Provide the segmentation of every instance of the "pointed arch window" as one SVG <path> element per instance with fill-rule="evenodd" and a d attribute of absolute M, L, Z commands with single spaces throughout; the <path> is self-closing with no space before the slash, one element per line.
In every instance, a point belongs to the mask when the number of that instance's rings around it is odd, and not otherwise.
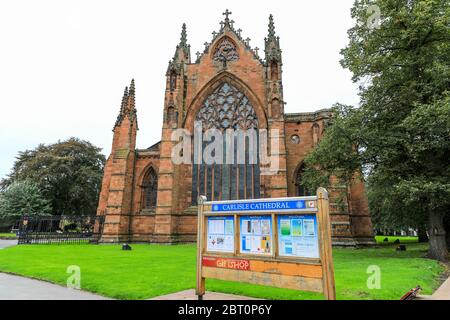
<path fill-rule="evenodd" d="M 298 168 L 296 173 L 295 180 L 296 192 L 296 196 L 310 196 L 311 194 L 308 190 L 303 184 L 303 176 L 306 168 L 304 163 L 302 163 Z"/>
<path fill-rule="evenodd" d="M 222 131 L 223 143 L 222 163 L 206 164 L 204 158 L 202 164 L 193 164 L 192 177 L 192 203 L 196 205 L 197 195 L 205 195 L 210 200 L 225 200 L 252 199 L 260 197 L 260 178 L 258 128 L 258 119 L 251 103 L 244 93 L 229 83 L 225 82 L 206 98 L 196 117 L 196 121 L 201 123 L 203 132 L 212 129 Z M 244 138 L 245 148 L 237 147 L 241 142 L 236 134 L 237 130 L 250 134 Z M 228 148 L 227 139 L 232 142 L 234 148 Z M 209 144 L 204 142 L 202 150 Z M 253 134 L 254 139 L 249 138 Z"/>
<path fill-rule="evenodd" d="M 157 198 L 157 194 L 158 180 L 157 175 L 154 169 L 151 166 L 146 173 L 143 180 L 142 187 L 142 210 L 153 210 L 156 208 Z"/>
<path fill-rule="evenodd" d="M 175 108 L 173 106 L 169 106 L 167 112 L 167 122 L 170 124 L 176 123 L 177 117 L 177 113 L 176 115 Z"/>

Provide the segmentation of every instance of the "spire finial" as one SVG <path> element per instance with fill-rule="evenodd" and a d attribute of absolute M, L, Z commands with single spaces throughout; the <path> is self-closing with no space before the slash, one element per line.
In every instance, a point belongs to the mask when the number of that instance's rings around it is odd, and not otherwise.
<path fill-rule="evenodd" d="M 128 94 L 129 94 L 127 85 L 124 90 L 124 92 L 121 105 L 120 113 L 123 114 L 125 110 L 128 98 Z"/>
<path fill-rule="evenodd" d="M 134 77 L 131 81 L 129 89 L 129 96 L 132 96 L 134 99 L 135 91 L 135 82 Z"/>
<path fill-rule="evenodd" d="M 186 46 L 187 44 L 187 36 L 186 27 L 186 23 L 183 23 L 182 28 L 181 36 L 180 40 L 180 44 Z"/>
<path fill-rule="evenodd" d="M 135 84 L 134 77 L 131 81 L 129 89 L 128 96 L 129 101 L 128 106 L 129 109 L 134 109 L 135 107 Z"/>
<path fill-rule="evenodd" d="M 268 30 L 269 34 L 269 38 L 274 37 L 275 35 L 275 28 L 273 19 L 273 15 L 271 14 L 270 13 L 269 20 L 269 28 Z"/>

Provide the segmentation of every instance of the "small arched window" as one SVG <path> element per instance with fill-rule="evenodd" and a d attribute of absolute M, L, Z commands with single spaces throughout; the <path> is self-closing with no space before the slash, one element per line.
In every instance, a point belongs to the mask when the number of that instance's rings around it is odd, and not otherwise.
<path fill-rule="evenodd" d="M 319 141 L 320 132 L 320 128 L 319 124 L 315 123 L 314 124 L 312 127 L 313 135 L 313 144 L 315 147 L 318 143 Z"/>
<path fill-rule="evenodd" d="M 295 180 L 296 192 L 296 196 L 310 196 L 311 194 L 303 184 L 303 176 L 305 169 L 305 165 L 306 164 L 302 163 L 297 170 Z"/>
<path fill-rule="evenodd" d="M 170 90 L 171 92 L 175 90 L 177 85 L 177 75 L 175 71 L 172 71 L 170 75 Z"/>
<path fill-rule="evenodd" d="M 272 99 L 271 110 L 271 114 L 272 118 L 279 118 L 281 114 L 280 105 L 280 101 L 278 99 L 274 99 L 273 101 Z"/>
<path fill-rule="evenodd" d="M 279 76 L 278 69 L 278 65 L 276 61 L 272 61 L 270 66 L 271 72 L 271 80 L 278 80 Z"/>
<path fill-rule="evenodd" d="M 157 181 L 158 179 L 155 171 L 152 167 L 149 168 L 144 177 L 142 185 L 142 210 L 153 210 L 156 208 L 157 194 L 157 189 L 158 185 Z"/>
<path fill-rule="evenodd" d="M 167 121 L 169 124 L 176 123 L 176 115 L 175 108 L 172 106 L 170 106 L 167 111 Z"/>

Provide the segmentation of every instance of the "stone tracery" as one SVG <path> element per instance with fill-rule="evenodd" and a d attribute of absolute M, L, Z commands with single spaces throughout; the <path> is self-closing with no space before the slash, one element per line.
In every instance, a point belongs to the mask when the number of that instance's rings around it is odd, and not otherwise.
<path fill-rule="evenodd" d="M 213 59 L 214 61 L 225 62 L 235 61 L 239 59 L 239 56 L 236 47 L 233 42 L 226 37 L 224 37 L 219 43 L 216 48 L 214 54 Z"/>
<path fill-rule="evenodd" d="M 205 101 L 202 107 L 196 117 L 196 121 L 200 121 L 202 124 L 203 130 L 212 129 L 226 130 L 227 129 L 238 129 L 245 130 L 258 128 L 258 120 L 255 111 L 248 98 L 240 91 L 228 83 L 224 83 L 211 94 Z"/>

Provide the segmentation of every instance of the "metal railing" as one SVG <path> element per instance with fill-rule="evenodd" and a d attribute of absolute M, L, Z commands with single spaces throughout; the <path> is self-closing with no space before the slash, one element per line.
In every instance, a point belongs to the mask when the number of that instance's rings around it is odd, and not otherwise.
<path fill-rule="evenodd" d="M 104 216 L 43 216 L 33 217 L 23 216 L 19 222 L 18 233 L 18 244 L 44 244 L 59 243 L 70 244 L 93 243 L 98 243 L 103 232 L 104 220 Z"/>

